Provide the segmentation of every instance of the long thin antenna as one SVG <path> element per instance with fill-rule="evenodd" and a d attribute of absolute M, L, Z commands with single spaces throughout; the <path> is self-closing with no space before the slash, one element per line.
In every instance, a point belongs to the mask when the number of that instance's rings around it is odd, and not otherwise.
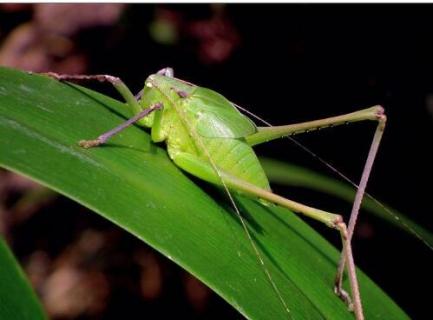
<path fill-rule="evenodd" d="M 291 136 L 285 136 L 289 139 L 298 147 L 311 156 L 316 159 L 330 170 L 357 189 L 360 186 L 356 183 L 343 173 L 334 166 L 297 140 Z M 406 223 L 395 213 L 374 197 L 367 192 L 363 193 L 376 204 L 380 207 L 414 236 L 422 242 L 429 248 L 433 251 L 433 246 L 430 245 L 422 236 Z M 272 128 L 272 124 L 258 116 L 252 112 L 232 102 L 234 106 L 243 112 L 256 119 L 266 125 Z"/>

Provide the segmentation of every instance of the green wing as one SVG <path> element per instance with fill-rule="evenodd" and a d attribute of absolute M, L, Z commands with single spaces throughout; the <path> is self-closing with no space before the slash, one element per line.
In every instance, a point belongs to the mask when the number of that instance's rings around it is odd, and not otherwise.
<path fill-rule="evenodd" d="M 200 87 L 197 87 L 191 95 L 185 101 L 185 108 L 190 118 L 195 120 L 196 129 L 199 134 L 204 137 L 233 138 L 239 138 L 247 136 L 257 132 L 257 127 L 249 118 L 241 114 L 226 98 L 212 90 Z"/>

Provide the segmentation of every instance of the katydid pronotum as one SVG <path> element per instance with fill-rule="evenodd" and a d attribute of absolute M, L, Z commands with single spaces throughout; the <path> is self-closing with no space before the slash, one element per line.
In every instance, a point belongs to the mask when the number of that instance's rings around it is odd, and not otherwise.
<path fill-rule="evenodd" d="M 51 73 L 46 74 L 58 80 L 94 80 L 111 83 L 123 97 L 133 117 L 124 123 L 92 140 L 83 140 L 78 143 L 85 148 L 95 147 L 105 143 L 112 136 L 134 123 L 151 129 L 151 137 L 153 142 L 165 142 L 169 156 L 176 165 L 190 174 L 223 188 L 227 193 L 258 259 L 268 279 L 288 313 L 290 312 L 264 262 L 230 193 L 237 192 L 259 200 L 264 204 L 271 203 L 281 206 L 319 221 L 339 231 L 342 241 L 342 252 L 335 282 L 335 293 L 348 304 L 349 308 L 354 311 L 356 319 L 364 319 L 361 300 L 351 245 L 351 239 L 366 186 L 385 126 L 386 118 L 382 106 L 376 106 L 343 115 L 291 125 L 271 127 L 257 127 L 251 120 L 236 109 L 236 105 L 212 90 L 200 87 L 174 77 L 172 68 L 164 68 L 146 79 L 144 88 L 135 97 L 119 78 L 107 75 L 66 75 Z M 340 215 L 314 208 L 277 195 L 271 191 L 268 180 L 252 147 L 271 140 L 312 130 L 363 120 L 372 120 L 378 122 L 355 198 L 348 227 Z M 342 289 L 342 278 L 346 269 L 351 289 L 351 295 Z"/>

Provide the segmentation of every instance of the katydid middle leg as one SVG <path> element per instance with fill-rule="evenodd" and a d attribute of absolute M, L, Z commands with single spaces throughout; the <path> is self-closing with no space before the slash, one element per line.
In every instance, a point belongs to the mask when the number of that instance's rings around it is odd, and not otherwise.
<path fill-rule="evenodd" d="M 269 127 L 260 128 L 257 133 L 246 138 L 247 142 L 252 146 L 284 136 L 307 132 L 312 130 L 354 122 L 368 120 L 372 120 L 379 121 L 374 135 L 357 190 L 352 208 L 347 231 L 348 242 L 350 242 L 353 234 L 362 200 L 365 192 L 366 187 L 384 130 L 386 122 L 386 117 L 384 113 L 384 109 L 380 106 L 375 106 L 370 108 L 365 109 L 344 115 L 318 120 L 285 126 Z M 342 281 L 347 257 L 344 251 L 341 256 L 335 281 L 335 293 L 342 298 L 350 307 L 352 304 L 350 297 L 342 288 Z"/>

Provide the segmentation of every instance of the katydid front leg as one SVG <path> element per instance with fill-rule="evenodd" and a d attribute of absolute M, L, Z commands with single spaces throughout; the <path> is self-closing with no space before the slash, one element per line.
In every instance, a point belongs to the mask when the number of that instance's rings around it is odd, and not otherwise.
<path fill-rule="evenodd" d="M 386 117 L 384 113 L 384 109 L 380 106 L 376 106 L 365 109 L 344 115 L 318 120 L 285 126 L 269 127 L 259 128 L 259 132 L 246 138 L 247 142 L 252 146 L 284 136 L 297 134 L 307 132 L 318 129 L 354 122 L 368 120 L 373 120 L 378 121 L 378 123 L 363 170 L 352 208 L 347 233 L 348 240 L 350 243 L 353 233 L 359 212 L 360 207 L 371 171 L 385 127 L 386 121 Z M 346 260 L 346 254 L 342 252 L 335 281 L 335 286 L 334 290 L 338 296 L 344 300 L 351 309 L 352 303 L 350 297 L 342 288 L 342 282 Z M 354 299 L 358 299 L 355 295 Z"/>
<path fill-rule="evenodd" d="M 95 147 L 105 143 L 110 138 L 114 135 L 157 110 L 161 110 L 163 107 L 162 103 L 156 103 L 144 109 L 138 102 L 138 100 L 120 78 L 109 75 L 75 75 L 59 74 L 52 72 L 45 73 L 45 74 L 57 80 L 61 81 L 76 80 L 74 81 L 93 80 L 101 82 L 110 82 L 114 87 L 125 100 L 131 112 L 134 116 L 118 126 L 92 140 L 82 140 L 78 142 L 81 147 L 88 148 Z M 167 76 L 173 76 L 173 70 L 170 68 L 164 68 L 158 72 Z"/>
<path fill-rule="evenodd" d="M 151 113 L 156 110 L 161 110 L 163 107 L 162 103 L 157 103 L 143 110 L 139 113 L 118 126 L 99 136 L 93 140 L 83 140 L 79 141 L 79 146 L 86 148 L 95 147 L 103 144 L 110 138 L 114 135 L 120 132 L 131 125 L 147 116 Z"/>
<path fill-rule="evenodd" d="M 125 100 L 130 109 L 131 114 L 136 114 L 140 113 L 143 109 L 138 102 L 132 93 L 129 89 L 120 78 L 114 76 L 101 74 L 97 75 L 78 75 L 58 74 L 53 72 L 43 73 L 46 75 L 60 81 L 92 81 L 107 82 L 111 83 L 114 87 L 121 95 Z"/>
<path fill-rule="evenodd" d="M 59 81 L 92 81 L 107 82 L 111 83 L 114 87 L 125 100 L 130 108 L 131 114 L 138 114 L 144 109 L 139 105 L 138 101 L 141 97 L 143 90 L 134 96 L 129 89 L 120 78 L 114 76 L 102 74 L 92 75 L 80 75 L 60 74 L 53 72 L 42 73 Z M 163 75 L 167 77 L 174 77 L 174 73 L 173 68 L 167 67 L 158 71 L 157 74 Z"/>

